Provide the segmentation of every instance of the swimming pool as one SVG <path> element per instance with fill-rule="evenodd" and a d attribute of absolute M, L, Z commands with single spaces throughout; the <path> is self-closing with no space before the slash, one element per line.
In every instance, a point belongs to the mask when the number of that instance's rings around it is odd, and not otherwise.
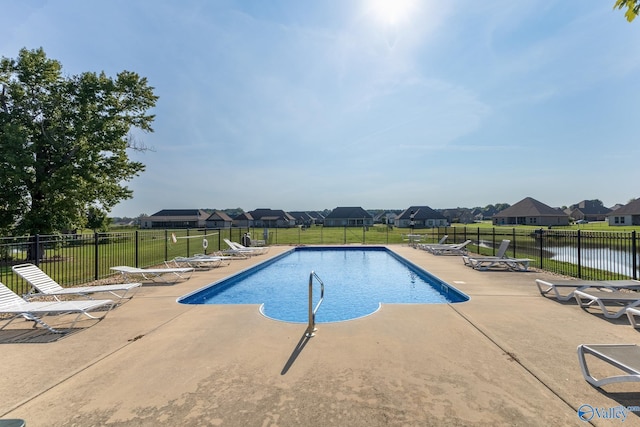
<path fill-rule="evenodd" d="M 468 296 L 385 247 L 369 247 L 297 247 L 258 265 L 179 298 L 178 302 L 186 304 L 261 304 L 260 311 L 267 317 L 277 320 L 304 323 L 308 322 L 308 289 L 310 272 L 315 271 L 325 285 L 324 300 L 315 317 L 317 324 L 349 320 L 369 315 L 377 311 L 382 303 L 395 304 L 423 304 L 456 303 L 469 300 Z M 314 302 L 319 299 L 319 286 L 314 286 Z"/>

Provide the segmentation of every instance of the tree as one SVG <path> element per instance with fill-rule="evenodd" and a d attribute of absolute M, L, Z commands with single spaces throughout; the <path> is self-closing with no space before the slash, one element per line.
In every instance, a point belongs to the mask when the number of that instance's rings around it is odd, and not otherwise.
<path fill-rule="evenodd" d="M 91 229 L 95 232 L 100 231 L 108 231 L 110 225 L 112 221 L 107 215 L 107 212 L 93 206 L 88 207 L 86 227 Z"/>
<path fill-rule="evenodd" d="M 628 22 L 632 22 L 636 18 L 640 12 L 640 0 L 616 0 L 615 4 L 614 9 L 622 9 L 626 8 L 625 16 Z"/>
<path fill-rule="evenodd" d="M 22 49 L 17 59 L 1 58 L 0 66 L 0 231 L 12 229 L 17 233 L 48 234 L 64 229 L 82 228 L 86 224 L 90 207 L 107 212 L 121 201 L 132 197 L 132 191 L 122 184 L 145 170 L 143 163 L 129 160 L 127 149 L 143 151 L 148 149 L 135 141 L 130 132 L 134 129 L 152 133 L 151 123 L 155 117 L 146 112 L 155 106 L 157 98 L 145 79 L 130 71 L 121 71 L 115 79 L 90 72 L 63 78 L 61 63 L 48 58 L 42 48 L 35 50 Z"/>

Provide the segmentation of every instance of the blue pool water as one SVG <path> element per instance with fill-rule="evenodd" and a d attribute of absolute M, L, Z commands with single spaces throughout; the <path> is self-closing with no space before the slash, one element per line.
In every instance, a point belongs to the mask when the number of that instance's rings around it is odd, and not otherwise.
<path fill-rule="evenodd" d="M 424 270 L 383 247 L 343 247 L 329 248 L 299 247 L 252 268 L 179 298 L 179 303 L 192 304 L 262 304 L 261 311 L 267 317 L 282 321 L 307 323 L 308 319 L 308 289 L 310 272 L 315 271 L 325 285 L 324 300 L 316 315 L 316 323 L 322 323 L 349 320 L 368 315 L 378 310 L 381 303 L 413 304 L 455 303 L 469 300 L 466 295 Z M 314 307 L 319 298 L 319 283 L 314 280 Z"/>

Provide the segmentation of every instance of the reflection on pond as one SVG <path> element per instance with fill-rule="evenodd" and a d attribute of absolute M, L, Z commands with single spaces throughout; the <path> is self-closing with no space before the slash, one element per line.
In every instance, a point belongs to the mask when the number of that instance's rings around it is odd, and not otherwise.
<path fill-rule="evenodd" d="M 579 260 L 581 266 L 584 267 L 607 271 L 632 277 L 633 271 L 632 254 L 629 252 L 605 248 L 580 248 L 580 257 L 578 260 L 578 249 L 574 246 L 563 246 L 561 247 L 548 247 L 544 249 L 552 254 L 550 260 L 565 262 L 577 265 Z M 636 258 L 636 266 L 640 266 L 640 257 Z"/>

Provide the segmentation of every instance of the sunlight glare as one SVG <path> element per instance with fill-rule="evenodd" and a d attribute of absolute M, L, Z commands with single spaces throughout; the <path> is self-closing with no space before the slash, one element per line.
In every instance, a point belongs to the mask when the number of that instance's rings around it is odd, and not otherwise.
<path fill-rule="evenodd" d="M 398 25 L 407 20 L 411 15 L 416 5 L 416 0 L 368 0 L 367 3 L 370 7 L 370 11 L 374 18 L 381 23 L 388 25 Z"/>

